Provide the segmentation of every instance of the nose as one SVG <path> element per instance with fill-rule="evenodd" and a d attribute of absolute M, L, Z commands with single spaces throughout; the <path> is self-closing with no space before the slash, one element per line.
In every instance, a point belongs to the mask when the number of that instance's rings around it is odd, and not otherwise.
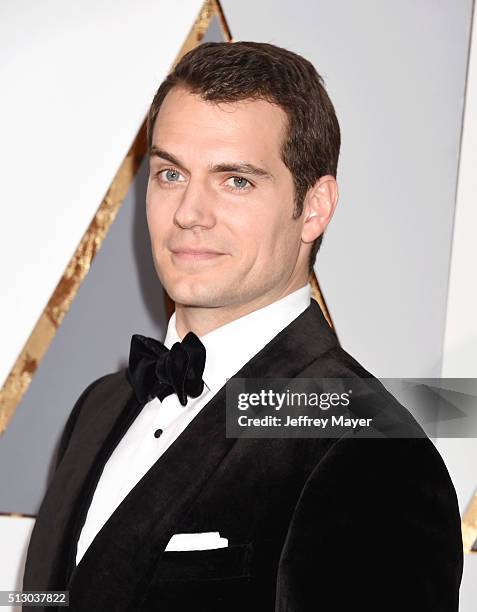
<path fill-rule="evenodd" d="M 214 211 L 213 198 L 213 194 L 197 181 L 191 179 L 188 186 L 184 191 L 182 197 L 174 215 L 174 223 L 182 229 L 191 229 L 195 227 L 210 228 L 214 226 L 216 221 Z"/>

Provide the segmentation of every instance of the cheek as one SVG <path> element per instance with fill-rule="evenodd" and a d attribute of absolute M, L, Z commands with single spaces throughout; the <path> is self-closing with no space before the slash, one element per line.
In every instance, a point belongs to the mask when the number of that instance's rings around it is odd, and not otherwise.
<path fill-rule="evenodd" d="M 276 210 L 277 201 L 274 197 L 266 202 L 258 202 L 239 211 L 235 214 L 231 214 L 228 210 L 228 218 L 224 223 L 229 227 L 241 249 L 245 259 L 254 259 L 260 261 L 268 260 L 286 251 L 285 244 L 289 242 L 290 238 L 284 230 L 291 221 L 286 215 L 285 210 Z"/>
<path fill-rule="evenodd" d="M 288 217 L 284 216 L 278 217 L 269 220 L 269 224 L 262 227 L 258 241 L 257 261 L 262 263 L 265 268 L 270 270 L 285 266 L 292 262 L 296 257 L 299 249 L 300 239 L 297 224 Z"/>
<path fill-rule="evenodd" d="M 157 198 L 148 197 L 146 200 L 146 217 L 150 235 L 152 242 L 157 242 L 157 240 L 162 238 L 165 234 L 169 225 L 173 221 L 168 217 L 172 216 L 168 212 L 168 208 L 159 202 Z"/>
<path fill-rule="evenodd" d="M 223 236 L 230 235 L 230 246 L 233 246 L 237 263 L 239 259 L 246 263 L 249 267 L 260 256 L 261 246 L 264 240 L 264 233 L 263 222 L 258 215 L 248 215 L 239 214 L 235 215 L 229 215 L 228 219 L 221 226 L 227 228 Z"/>
<path fill-rule="evenodd" d="M 268 216 L 266 217 L 255 216 L 246 223 L 236 227 L 236 235 L 239 239 L 241 254 L 241 258 L 245 267 L 251 270 L 255 270 L 255 273 L 265 272 L 273 267 L 273 262 L 279 261 L 282 257 L 283 249 L 279 243 L 280 239 L 283 240 L 281 233 L 279 224 L 271 221 Z"/>
<path fill-rule="evenodd" d="M 272 253 L 276 251 L 280 250 L 280 245 L 283 243 L 286 232 L 286 225 L 290 221 L 285 219 L 283 215 L 275 214 L 268 214 L 259 219 L 256 219 L 253 225 L 253 229 L 255 241 L 260 249 L 268 253 Z"/>

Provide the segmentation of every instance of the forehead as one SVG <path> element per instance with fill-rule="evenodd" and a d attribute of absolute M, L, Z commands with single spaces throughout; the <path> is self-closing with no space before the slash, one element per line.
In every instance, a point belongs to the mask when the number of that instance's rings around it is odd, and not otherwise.
<path fill-rule="evenodd" d="M 160 141 L 162 145 L 173 147 L 194 146 L 220 151 L 238 154 L 245 158 L 251 155 L 257 158 L 281 163 L 280 151 L 287 124 L 287 115 L 281 107 L 263 100 L 248 99 L 240 102 L 220 103 L 202 100 L 198 94 L 193 94 L 182 88 L 175 87 L 166 96 L 161 106 L 155 122 L 152 141 L 153 145 Z"/>

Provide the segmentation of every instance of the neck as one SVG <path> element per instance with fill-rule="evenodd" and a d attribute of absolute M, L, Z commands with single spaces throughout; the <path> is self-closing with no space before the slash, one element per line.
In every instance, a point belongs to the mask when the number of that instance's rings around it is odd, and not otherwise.
<path fill-rule="evenodd" d="M 297 281 L 281 290 L 273 289 L 247 302 L 239 302 L 217 307 L 209 307 L 191 306 L 183 304 L 175 303 L 175 307 L 176 319 L 175 323 L 177 333 L 182 340 L 190 330 L 200 337 L 232 321 L 281 299 L 298 289 L 304 286 L 307 282 L 303 280 Z"/>

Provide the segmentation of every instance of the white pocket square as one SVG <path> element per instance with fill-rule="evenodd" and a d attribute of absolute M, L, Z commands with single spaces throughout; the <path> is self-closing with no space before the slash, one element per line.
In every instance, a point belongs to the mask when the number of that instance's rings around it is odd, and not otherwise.
<path fill-rule="evenodd" d="M 203 532 L 201 533 L 190 533 L 174 534 L 169 541 L 164 551 L 204 550 L 228 547 L 228 539 L 220 536 L 219 532 Z"/>

